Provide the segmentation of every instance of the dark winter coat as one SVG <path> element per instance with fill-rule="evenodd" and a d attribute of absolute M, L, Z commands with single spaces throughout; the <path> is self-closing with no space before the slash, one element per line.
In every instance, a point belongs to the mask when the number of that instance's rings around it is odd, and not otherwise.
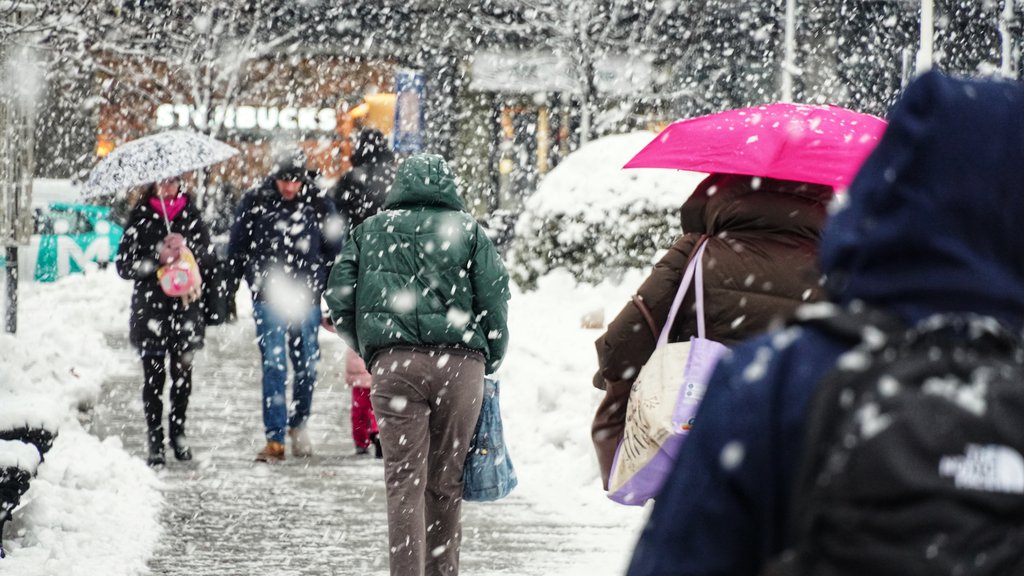
<path fill-rule="evenodd" d="M 488 373 L 495 371 L 502 362 L 508 343 L 507 319 L 508 275 L 496 251 L 480 225 L 466 212 L 457 194 L 453 174 L 440 156 L 424 154 L 411 157 L 400 166 L 383 211 L 356 228 L 333 271 L 325 297 L 338 332 L 369 363 L 378 351 L 398 345 L 461 347 L 481 352 L 486 357 Z"/>
<path fill-rule="evenodd" d="M 258 187 L 246 193 L 239 204 L 234 225 L 231 230 L 228 248 L 233 278 L 245 277 L 255 300 L 265 301 L 267 284 L 281 278 L 305 291 L 311 305 L 318 306 L 331 267 L 341 248 L 343 230 L 332 201 L 322 196 L 319 190 L 310 181 L 294 200 L 285 200 L 277 189 L 273 174 Z"/>
<path fill-rule="evenodd" d="M 818 301 L 822 296 L 817 258 L 818 241 L 832 191 L 831 187 L 763 178 L 755 190 L 750 176 L 712 175 L 702 182 L 680 209 L 684 232 L 636 292 L 649 311 L 657 332 L 661 331 L 695 245 L 706 235 L 708 243 L 703 255 L 706 337 L 730 345 L 768 329 L 772 322 L 787 318 L 800 303 Z M 631 382 L 654 351 L 656 339 L 636 302 L 628 303 L 596 342 L 599 366 L 593 385 L 604 389 L 605 380 Z M 694 290 L 689 289 L 668 339 L 672 342 L 687 340 L 697 333 Z"/>
<path fill-rule="evenodd" d="M 1019 230 L 1024 217 L 1024 88 L 1019 83 L 955 80 L 932 71 L 912 83 L 894 108 L 885 135 L 850 187 L 847 206 L 828 221 L 821 243 L 821 260 L 829 299 L 842 305 L 858 300 L 884 308 L 910 323 L 933 314 L 971 312 L 992 316 L 1019 332 L 1024 325 L 1024 239 Z M 745 342 L 715 370 L 697 417 L 701 424 L 689 435 L 643 532 L 629 571 L 629 576 L 677 575 L 753 576 L 785 547 L 795 470 L 799 461 L 806 407 L 816 387 L 848 346 L 813 328 L 793 329 Z M 722 467 L 720 458 L 726 446 L 741 447 L 743 456 L 736 466 Z"/>
<path fill-rule="evenodd" d="M 157 213 L 144 198 L 131 212 L 117 252 L 116 267 L 121 278 L 135 281 L 132 296 L 129 334 L 131 343 L 143 352 L 154 353 L 169 351 L 177 353 L 203 348 L 206 325 L 201 302 L 195 302 L 186 308 L 180 297 L 167 296 L 160 288 L 156 273 L 159 267 L 158 255 L 164 238 L 168 235 L 164 217 Z M 180 213 L 170 221 L 171 232 L 181 234 L 196 258 L 201 277 L 212 270 L 216 262 L 207 227 L 190 199 Z M 204 285 L 204 291 L 211 287 Z"/>
<path fill-rule="evenodd" d="M 331 195 L 338 211 L 347 224 L 347 230 L 351 231 L 369 217 L 379 212 L 383 206 L 394 177 L 394 158 L 388 147 L 386 137 L 378 130 L 364 130 L 360 135 L 351 159 L 352 167 L 339 181 Z"/>

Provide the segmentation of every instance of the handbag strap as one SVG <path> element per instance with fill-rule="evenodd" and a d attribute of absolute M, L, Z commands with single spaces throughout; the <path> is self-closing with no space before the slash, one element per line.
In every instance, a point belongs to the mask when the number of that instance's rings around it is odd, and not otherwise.
<path fill-rule="evenodd" d="M 657 341 L 656 348 L 664 346 L 668 341 L 669 332 L 675 321 L 678 311 L 696 272 L 698 278 L 696 295 L 697 303 L 698 327 L 698 336 L 704 339 L 703 296 L 701 264 L 703 252 L 707 245 L 705 238 L 696 250 L 695 256 L 689 262 L 669 311 L 667 319 Z"/>
<path fill-rule="evenodd" d="M 631 299 L 633 303 L 644 319 L 651 333 L 653 339 L 657 341 L 659 334 L 657 327 L 652 314 L 644 302 L 642 297 L 638 294 L 634 294 Z"/>
<path fill-rule="evenodd" d="M 705 329 L 704 302 L 703 277 L 703 268 L 699 261 L 700 261 L 706 242 L 701 247 L 697 258 L 698 263 L 695 269 L 695 289 L 696 311 L 698 330 L 698 337 L 702 339 L 706 338 Z"/>

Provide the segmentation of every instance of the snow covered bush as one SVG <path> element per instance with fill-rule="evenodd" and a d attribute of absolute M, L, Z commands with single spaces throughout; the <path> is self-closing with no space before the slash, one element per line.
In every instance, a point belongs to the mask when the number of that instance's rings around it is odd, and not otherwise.
<path fill-rule="evenodd" d="M 519 287 L 527 290 L 535 288 L 539 278 L 558 268 L 567 269 L 580 283 L 593 284 L 620 276 L 625 270 L 649 267 L 656 252 L 668 247 L 680 233 L 679 207 L 705 175 L 665 169 L 622 169 L 623 165 L 654 138 L 654 132 L 638 132 L 629 134 L 609 136 L 591 142 L 569 156 L 545 177 L 535 194 L 526 200 L 524 212 L 517 224 L 509 271 Z"/>

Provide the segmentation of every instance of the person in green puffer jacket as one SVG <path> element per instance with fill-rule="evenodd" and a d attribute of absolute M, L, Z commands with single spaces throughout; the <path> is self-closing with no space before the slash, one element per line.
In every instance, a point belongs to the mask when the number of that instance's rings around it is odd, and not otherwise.
<path fill-rule="evenodd" d="M 365 360 L 373 376 L 371 401 L 379 422 L 387 491 L 391 575 L 458 573 L 463 465 L 481 405 L 484 375 L 498 370 L 508 345 L 507 315 L 508 273 L 482 227 L 467 213 L 457 193 L 454 177 L 442 156 L 421 153 L 406 159 L 400 166 L 382 211 L 353 229 L 350 239 L 332 270 L 324 296 L 338 334 Z"/>

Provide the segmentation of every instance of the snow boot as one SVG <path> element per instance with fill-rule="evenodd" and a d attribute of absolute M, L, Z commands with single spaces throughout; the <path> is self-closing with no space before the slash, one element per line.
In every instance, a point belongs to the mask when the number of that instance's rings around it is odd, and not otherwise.
<path fill-rule="evenodd" d="M 306 426 L 296 428 L 289 428 L 288 433 L 289 439 L 292 445 L 292 451 L 294 456 L 298 457 L 307 458 L 313 456 L 313 449 Z"/>
<path fill-rule="evenodd" d="M 383 453 L 379 437 L 379 433 L 370 433 L 370 440 L 374 446 L 375 454 L 375 458 L 379 459 L 383 459 Z"/>
<path fill-rule="evenodd" d="M 149 453 L 147 459 L 147 465 L 153 468 L 157 468 L 165 466 L 166 462 L 163 445 L 162 444 L 158 446 L 150 446 Z"/>
<path fill-rule="evenodd" d="M 285 459 L 285 447 L 283 443 L 272 441 L 268 441 L 266 445 L 257 455 L 255 459 L 256 462 L 261 462 L 270 463 L 284 461 Z"/>
<path fill-rule="evenodd" d="M 179 461 L 191 461 L 193 457 L 192 451 L 184 434 L 179 434 L 177 435 L 171 436 L 170 441 L 174 456 Z"/>

